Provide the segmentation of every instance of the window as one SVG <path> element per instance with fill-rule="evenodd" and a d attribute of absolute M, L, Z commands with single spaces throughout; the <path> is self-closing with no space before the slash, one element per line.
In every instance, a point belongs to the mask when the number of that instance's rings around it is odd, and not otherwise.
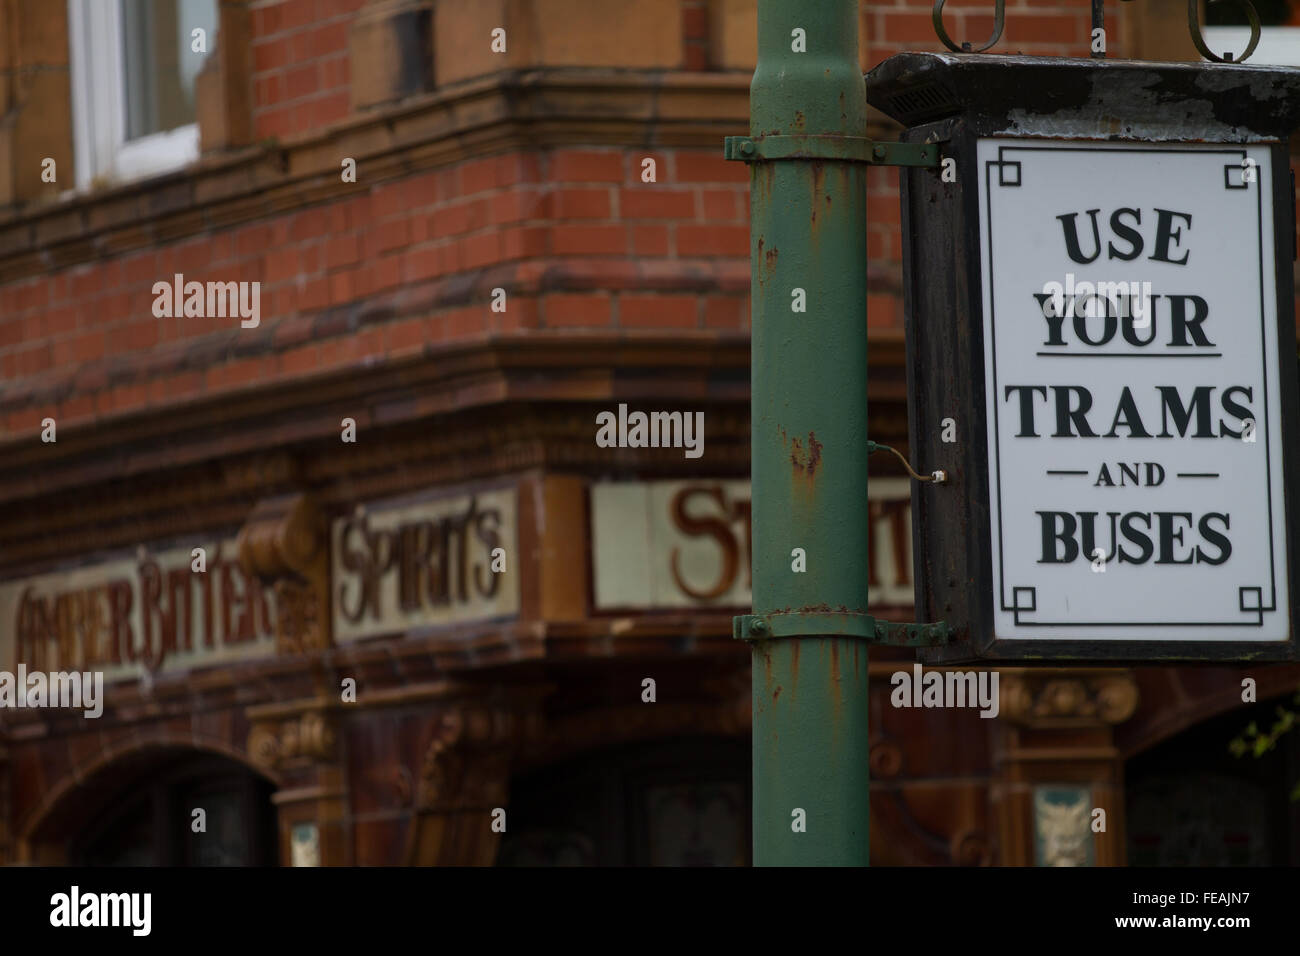
<path fill-rule="evenodd" d="M 198 157 L 198 132 L 195 120 L 195 79 L 217 37 L 217 0 L 68 0 L 76 177 L 78 188 L 86 188 L 96 181 L 127 181 L 174 170 Z"/>

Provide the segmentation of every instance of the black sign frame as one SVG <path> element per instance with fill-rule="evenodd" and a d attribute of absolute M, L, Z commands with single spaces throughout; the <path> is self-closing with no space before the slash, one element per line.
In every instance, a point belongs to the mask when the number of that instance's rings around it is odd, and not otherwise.
<path fill-rule="evenodd" d="M 869 102 L 905 124 L 903 142 L 940 142 L 943 157 L 955 160 L 955 169 L 904 168 L 900 171 L 910 452 L 917 468 L 947 471 L 946 484 L 913 484 L 913 530 L 917 620 L 945 620 L 955 630 L 951 644 L 918 652 L 926 663 L 1063 661 L 1124 662 L 1193 661 L 1300 661 L 1296 616 L 1300 594 L 1300 388 L 1297 381 L 1294 268 L 1296 229 L 1288 137 L 1300 124 L 1300 69 L 950 54 L 909 53 L 891 57 L 866 76 Z M 978 141 L 988 137 L 1097 143 L 1267 146 L 1271 172 L 1279 362 L 1276 370 L 1282 415 L 1279 452 L 1286 523 L 1287 580 L 1279 583 L 1279 600 L 1288 600 L 1290 635 L 1286 641 L 995 639 L 985 368 Z M 942 442 L 943 421 L 954 419 L 956 443 Z"/>

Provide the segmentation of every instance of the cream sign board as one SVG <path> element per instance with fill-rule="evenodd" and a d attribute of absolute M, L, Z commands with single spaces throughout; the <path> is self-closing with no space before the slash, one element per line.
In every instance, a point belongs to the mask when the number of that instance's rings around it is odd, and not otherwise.
<path fill-rule="evenodd" d="M 1128 641 L 1285 641 L 1289 638 L 1287 504 L 1284 491 L 1279 329 L 1274 268 L 1273 169 L 1268 146 L 1059 142 L 990 138 L 978 141 L 993 628 L 996 639 Z"/>
<path fill-rule="evenodd" d="M 265 657 L 275 654 L 275 593 L 246 574 L 238 563 L 235 538 L 156 552 L 141 549 L 139 554 L 0 584 L 0 670 L 12 671 L 20 662 L 33 671 L 102 671 L 106 681 L 138 677 L 147 671 L 168 673 L 197 667 Z M 194 551 L 202 549 L 201 563 Z"/>
<path fill-rule="evenodd" d="M 335 643 L 345 643 L 365 638 L 396 635 L 470 621 L 513 616 L 520 610 L 515 489 L 483 491 L 435 500 L 403 498 L 368 505 L 334 522 L 332 530 L 333 561 L 332 602 Z"/>
<path fill-rule="evenodd" d="M 750 482 L 741 480 L 598 483 L 590 489 L 595 607 L 600 610 L 646 608 L 747 607 L 751 605 Z M 913 602 L 910 500 L 910 489 L 905 479 L 880 478 L 869 483 L 871 566 L 868 573 L 871 606 L 907 606 Z"/>

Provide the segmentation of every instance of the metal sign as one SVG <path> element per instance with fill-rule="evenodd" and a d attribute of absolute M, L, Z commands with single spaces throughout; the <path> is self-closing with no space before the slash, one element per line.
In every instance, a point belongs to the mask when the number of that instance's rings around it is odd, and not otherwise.
<path fill-rule="evenodd" d="M 1285 641 L 1290 634 L 1286 550 L 1287 510 L 1280 465 L 1282 443 L 1272 209 L 1267 148 L 1256 146 L 1070 143 L 991 138 L 978 142 L 990 523 L 995 638 L 1006 639 Z"/>
<path fill-rule="evenodd" d="M 954 643 L 920 652 L 926 661 L 1065 659 L 1295 659 L 1296 557 L 1291 519 L 1298 470 L 1293 197 L 1286 140 L 1300 119 L 1300 72 L 1282 69 L 989 56 L 903 54 L 868 75 L 868 100 L 909 126 L 903 141 L 936 144 L 944 158 L 938 170 L 905 169 L 902 178 L 911 455 L 918 469 L 944 469 L 948 481 L 913 488 L 918 618 L 952 624 Z"/>

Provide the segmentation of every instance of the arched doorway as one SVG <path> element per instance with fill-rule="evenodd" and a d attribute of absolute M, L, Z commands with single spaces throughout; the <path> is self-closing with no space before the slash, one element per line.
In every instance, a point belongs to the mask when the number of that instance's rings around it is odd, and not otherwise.
<path fill-rule="evenodd" d="M 1277 705 L 1291 706 L 1292 694 L 1229 711 L 1191 727 L 1127 761 L 1125 772 L 1126 784 L 1128 863 L 1134 866 L 1239 866 L 1300 864 L 1300 802 L 1289 799 L 1300 780 L 1300 732 L 1283 734 L 1275 748 L 1260 757 L 1233 757 L 1228 745 L 1252 720 L 1265 729 L 1277 719 Z"/>
<path fill-rule="evenodd" d="M 100 768 L 57 803 L 33 835 L 34 842 L 58 847 L 57 858 L 69 864 L 95 866 L 238 866 L 276 865 L 279 861 L 275 808 L 272 802 L 273 784 L 243 764 L 224 755 L 178 747 L 155 747 L 128 754 Z"/>

